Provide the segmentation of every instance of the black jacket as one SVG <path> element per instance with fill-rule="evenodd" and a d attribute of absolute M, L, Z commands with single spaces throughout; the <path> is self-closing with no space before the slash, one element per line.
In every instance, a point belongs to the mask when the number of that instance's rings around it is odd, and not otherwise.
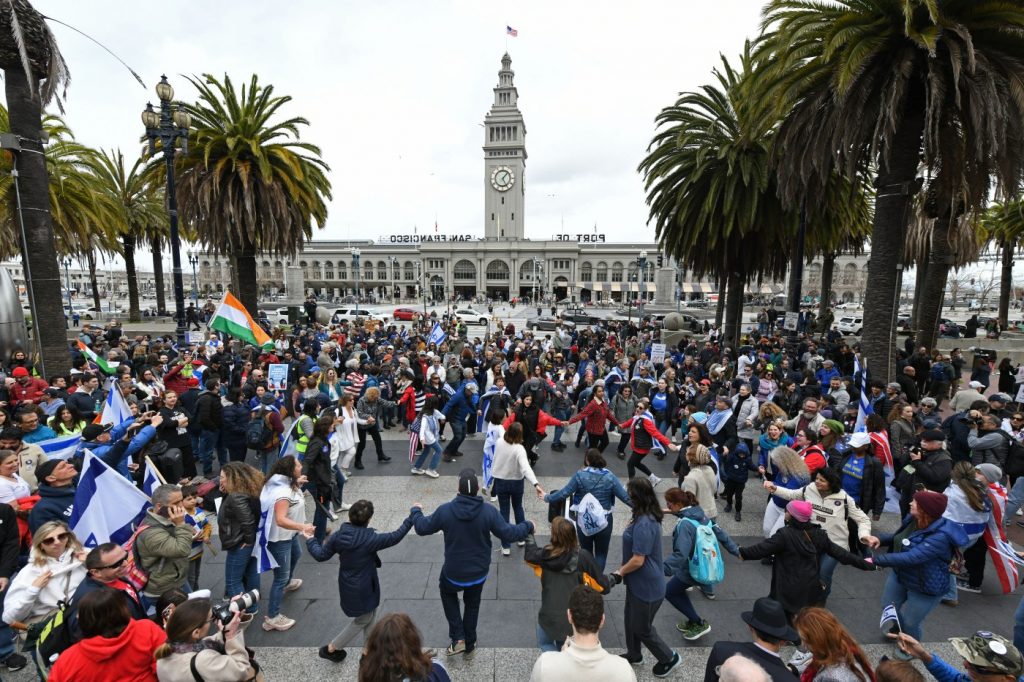
<path fill-rule="evenodd" d="M 715 682 L 719 680 L 718 669 L 729 658 L 737 654 L 750 659 L 762 667 L 768 674 L 772 682 L 795 682 L 799 679 L 797 675 L 789 669 L 780 657 L 772 655 L 751 642 L 736 642 L 720 641 L 715 643 L 708 657 L 705 671 L 704 682 Z"/>
<path fill-rule="evenodd" d="M 780 603 L 788 614 L 794 614 L 804 607 L 821 603 L 823 596 L 823 586 L 819 578 L 820 555 L 828 554 L 842 563 L 866 570 L 874 570 L 874 566 L 862 558 L 831 542 L 826 532 L 818 526 L 810 523 L 791 520 L 773 536 L 754 545 L 740 548 L 740 556 L 745 560 L 754 560 L 774 556 L 772 579 L 769 596 Z"/>
<path fill-rule="evenodd" d="M 221 545 L 224 550 L 233 550 L 245 545 L 254 545 L 260 516 L 259 499 L 242 493 L 229 493 L 223 500 L 218 515 L 218 531 L 221 541 Z"/>
<path fill-rule="evenodd" d="M 602 572 L 592 555 L 583 549 L 551 557 L 549 548 L 537 546 L 533 534 L 527 537 L 524 558 L 541 580 L 542 593 L 538 622 L 550 638 L 560 642 L 573 634 L 566 614 L 571 593 L 578 585 L 586 585 L 603 594 L 608 594 L 613 584 Z"/>
<path fill-rule="evenodd" d="M 197 398 L 195 409 L 195 419 L 199 427 L 205 431 L 212 431 L 216 432 L 221 429 L 223 418 L 223 409 L 219 395 L 210 391 L 205 391 Z"/>
<path fill-rule="evenodd" d="M 12 506 L 7 504 L 0 504 L 0 577 L 9 579 L 18 567 L 20 540 L 20 535 L 17 523 L 17 518 Z"/>
<path fill-rule="evenodd" d="M 869 453 L 865 458 L 865 463 L 861 488 L 861 497 L 858 507 L 869 514 L 878 515 L 882 513 L 886 499 L 883 467 L 880 461 Z M 834 461 L 836 465 L 831 467 L 842 477 L 843 468 L 853 453 L 848 452 L 839 459 L 835 460 L 830 456 L 830 467 Z"/>
<path fill-rule="evenodd" d="M 333 478 L 331 470 L 330 453 L 330 446 L 327 439 L 314 435 L 307 444 L 303 463 L 303 467 L 310 483 L 315 486 L 318 494 L 322 496 L 331 490 Z"/>

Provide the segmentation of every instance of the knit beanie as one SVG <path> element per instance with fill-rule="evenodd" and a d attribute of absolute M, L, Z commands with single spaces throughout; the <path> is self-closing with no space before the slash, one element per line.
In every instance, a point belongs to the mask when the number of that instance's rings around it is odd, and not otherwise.
<path fill-rule="evenodd" d="M 944 494 L 926 490 L 922 490 L 914 494 L 913 499 L 917 504 L 919 509 L 925 514 L 932 519 L 937 519 L 941 518 L 946 509 L 948 500 Z"/>
<path fill-rule="evenodd" d="M 982 463 L 974 468 L 981 473 L 989 483 L 995 483 L 1001 480 L 1003 472 L 1001 470 L 997 465 L 990 463 Z"/>
<path fill-rule="evenodd" d="M 833 419 L 828 419 L 824 421 L 824 426 L 836 435 L 843 435 L 845 431 L 844 426 L 841 422 Z"/>
<path fill-rule="evenodd" d="M 794 520 L 801 522 L 806 522 L 810 520 L 813 509 L 811 503 L 805 501 L 793 500 L 787 504 L 786 509 Z"/>

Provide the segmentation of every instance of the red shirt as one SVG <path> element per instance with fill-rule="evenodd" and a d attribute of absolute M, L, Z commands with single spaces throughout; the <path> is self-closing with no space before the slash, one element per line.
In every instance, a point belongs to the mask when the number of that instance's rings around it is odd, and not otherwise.
<path fill-rule="evenodd" d="M 569 420 L 569 423 L 575 423 L 585 419 L 585 429 L 588 434 L 599 435 L 605 433 L 606 429 L 605 425 L 607 420 L 617 424 L 612 413 L 609 409 L 606 401 L 598 402 L 592 399 L 587 404 L 583 410 Z"/>
<path fill-rule="evenodd" d="M 167 640 L 165 632 L 151 620 L 131 620 L 121 634 L 113 638 L 93 637 L 80 641 L 61 654 L 52 668 L 48 679 L 52 682 L 108 682 L 115 680 L 122 682 L 157 682 L 156 665 L 153 655 L 156 649 Z"/>

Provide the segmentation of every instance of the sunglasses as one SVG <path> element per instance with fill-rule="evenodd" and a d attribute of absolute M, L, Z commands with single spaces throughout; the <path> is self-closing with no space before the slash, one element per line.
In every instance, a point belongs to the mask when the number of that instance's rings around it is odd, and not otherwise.
<path fill-rule="evenodd" d="M 67 540 L 69 536 L 69 532 L 61 532 L 61 533 L 44 538 L 41 542 L 41 544 L 49 546 L 49 545 L 53 545 Z"/>
<path fill-rule="evenodd" d="M 115 562 L 109 565 L 96 567 L 95 570 L 114 569 L 120 568 L 128 559 L 128 554 L 126 553 L 122 558 Z"/>

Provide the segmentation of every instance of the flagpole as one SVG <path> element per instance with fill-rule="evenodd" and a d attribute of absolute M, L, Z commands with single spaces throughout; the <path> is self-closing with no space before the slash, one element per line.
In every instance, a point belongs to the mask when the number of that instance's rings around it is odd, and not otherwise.
<path fill-rule="evenodd" d="M 150 466 L 162 485 L 168 484 L 166 480 L 159 469 L 152 461 L 148 454 L 144 458 L 144 464 L 148 464 Z"/>

